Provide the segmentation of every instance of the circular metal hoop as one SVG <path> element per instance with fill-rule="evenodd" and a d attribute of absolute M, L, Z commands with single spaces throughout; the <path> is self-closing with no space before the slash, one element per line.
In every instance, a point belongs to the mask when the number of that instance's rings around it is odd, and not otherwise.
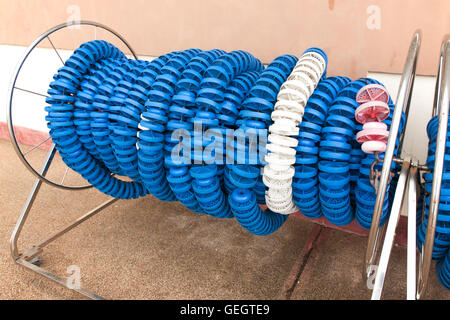
<path fill-rule="evenodd" d="M 8 130 L 11 142 L 16 153 L 19 158 L 28 170 L 40 180 L 50 185 L 61 189 L 72 190 L 81 190 L 93 187 L 90 184 L 78 186 L 65 185 L 49 180 L 31 165 L 26 158 L 18 143 L 14 129 L 12 117 L 12 103 L 17 79 L 24 64 L 30 54 L 43 40 L 47 38 L 59 57 L 59 55 L 49 37 L 52 34 L 64 28 L 79 25 L 86 25 L 101 28 L 111 33 L 121 41 L 128 49 L 132 53 L 133 58 L 137 60 L 137 56 L 134 51 L 125 39 L 113 30 L 106 26 L 95 22 L 80 20 L 82 21 L 74 21 L 60 24 L 48 30 L 39 36 L 27 49 L 23 57 L 18 64 L 11 80 L 9 89 L 9 93 L 7 96 L 7 120 Z M 38 148 L 39 144 L 32 148 Z M 20 89 L 24 91 L 28 90 Z"/>

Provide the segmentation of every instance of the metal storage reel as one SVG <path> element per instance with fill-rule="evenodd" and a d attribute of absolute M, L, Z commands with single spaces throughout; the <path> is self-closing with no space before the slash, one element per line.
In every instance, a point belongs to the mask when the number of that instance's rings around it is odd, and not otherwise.
<path fill-rule="evenodd" d="M 420 260 L 416 286 L 416 217 L 417 195 L 421 187 L 420 181 L 421 173 L 433 171 L 425 165 L 419 164 L 416 159 L 408 157 L 394 157 L 393 152 L 402 109 L 408 118 L 410 102 L 421 41 L 421 32 L 417 31 L 414 35 L 410 46 L 399 88 L 390 134 L 381 173 L 371 172 L 371 176 L 380 178 L 374 184 L 378 186 L 377 195 L 364 263 L 363 276 L 366 280 L 375 270 L 376 274 L 372 295 L 372 299 L 380 299 L 390 255 L 393 246 L 395 233 L 403 203 L 407 201 L 408 211 L 407 282 L 407 299 L 412 300 L 422 298 L 425 292 L 431 265 L 443 170 L 449 110 L 450 72 L 449 64 L 450 54 L 450 36 L 446 35 L 442 41 L 433 108 L 432 116 L 439 116 L 439 121 L 431 193 L 428 223 L 425 242 L 420 251 Z M 389 219 L 387 226 L 379 227 L 380 218 L 387 186 L 390 177 L 392 160 L 402 166 Z M 404 138 L 403 133 L 400 138 L 400 146 L 402 146 Z M 380 254 L 377 266 L 375 262 L 378 254 Z M 378 251 L 382 240 L 383 242 L 381 252 Z M 384 240 L 381 239 L 384 232 Z"/>
<path fill-rule="evenodd" d="M 49 36 L 64 28 L 78 25 L 88 26 L 105 30 L 119 39 L 129 50 L 132 56 L 137 59 L 135 52 L 122 36 L 113 30 L 106 26 L 95 22 L 87 21 L 75 21 L 58 25 L 41 34 L 27 49 L 23 57 L 19 63 L 11 81 L 8 99 L 7 116 L 8 128 L 12 144 L 19 158 L 25 166 L 36 178 L 10 239 L 10 246 L 11 254 L 15 262 L 29 269 L 62 285 L 67 287 L 66 283 L 63 279 L 40 267 L 41 256 L 43 248 L 58 238 L 118 200 L 117 198 L 112 198 L 83 215 L 67 226 L 62 230 L 54 234 L 49 238 L 35 245 L 21 253 L 17 244 L 23 227 L 27 219 L 41 186 L 43 182 L 57 188 L 69 190 L 82 190 L 93 187 L 89 184 L 79 185 L 68 185 L 64 184 L 65 177 L 69 169 L 68 166 L 60 182 L 49 179 L 46 177 L 57 151 L 53 142 L 44 160 L 41 168 L 35 168 L 27 159 L 26 155 L 50 139 L 50 137 L 34 146 L 30 149 L 26 151 L 22 150 L 16 138 L 15 127 L 13 121 L 13 98 L 15 90 L 19 90 L 34 95 L 42 95 L 42 94 L 22 88 L 16 87 L 16 82 L 26 60 L 36 47 L 43 41 L 47 39 L 61 62 L 64 66 L 64 62 Z M 75 291 L 92 299 L 100 299 L 102 298 L 83 289 L 71 288 Z"/>
<path fill-rule="evenodd" d="M 408 209 L 411 214 L 408 225 L 408 298 L 411 298 L 411 290 L 415 290 L 415 269 L 412 269 L 412 258 L 415 266 L 415 192 L 419 185 L 417 181 L 419 172 L 429 169 L 410 158 L 394 158 L 394 147 L 403 110 L 408 117 L 409 108 L 417 61 L 421 40 L 421 32 L 417 31 L 414 36 L 410 47 L 400 85 L 381 173 L 377 173 L 371 170 L 371 176 L 377 188 L 377 197 L 369 237 L 363 272 L 363 278 L 367 277 L 373 269 L 383 232 L 385 232 L 384 243 L 376 277 L 373 298 L 380 297 L 390 251 L 392 247 L 395 230 L 397 224 L 406 183 L 409 185 Z M 9 132 L 13 146 L 17 154 L 28 170 L 37 177 L 35 181 L 12 234 L 10 242 L 11 253 L 15 262 L 68 288 L 63 279 L 39 266 L 40 256 L 44 247 L 113 203 L 119 198 L 112 198 L 88 212 L 49 238 L 20 253 L 17 244 L 23 227 L 43 182 L 57 188 L 69 190 L 82 190 L 92 187 L 90 184 L 76 185 L 63 184 L 69 167 L 60 182 L 49 178 L 47 175 L 57 151 L 53 143 L 50 148 L 41 168 L 34 167 L 27 159 L 27 154 L 37 148 L 48 140 L 44 140 L 27 151 L 23 151 L 17 142 L 13 119 L 13 97 L 15 90 L 46 97 L 45 95 L 22 88 L 16 86 L 16 82 L 24 64 L 31 52 L 46 38 L 64 66 L 64 62 L 50 37 L 53 33 L 70 26 L 80 25 L 103 29 L 109 32 L 119 39 L 128 49 L 133 57 L 138 58 L 131 47 L 118 33 L 103 25 L 88 21 L 80 21 L 61 24 L 45 32 L 28 47 L 13 76 L 8 97 L 7 119 Z M 447 59 L 450 54 L 449 42 L 450 38 L 446 37 L 442 46 L 433 115 L 439 114 L 438 140 L 436 150 L 435 169 L 433 175 L 432 199 L 439 199 L 447 125 L 449 99 L 450 73 Z M 416 297 L 421 298 L 425 290 L 430 267 L 438 206 L 432 201 L 430 208 L 430 218 L 424 247 L 422 251 L 422 266 L 419 272 L 419 288 Z M 380 218 L 389 177 L 392 161 L 402 164 L 402 168 L 387 229 L 379 227 Z M 102 299 L 99 296 L 81 288 L 70 288 L 92 299 Z M 404 136 L 401 132 L 400 141 L 400 150 Z M 414 271 L 414 278 L 410 275 Z"/>

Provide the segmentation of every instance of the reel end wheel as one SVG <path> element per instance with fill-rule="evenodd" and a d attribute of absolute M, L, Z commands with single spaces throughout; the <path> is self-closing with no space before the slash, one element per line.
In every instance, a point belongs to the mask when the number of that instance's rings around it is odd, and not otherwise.
<path fill-rule="evenodd" d="M 36 165 L 31 164 L 26 155 L 50 140 L 49 138 L 32 147 L 26 151 L 18 144 L 13 116 L 14 104 L 13 105 L 14 93 L 17 91 L 38 96 L 47 97 L 47 95 L 39 93 L 23 88 L 16 87 L 16 83 L 24 65 L 30 55 L 39 44 L 46 39 L 50 42 L 51 46 L 59 58 L 58 62 L 65 64 L 57 50 L 49 36 L 62 29 L 76 25 L 89 26 L 102 29 L 112 34 L 122 42 L 127 47 L 134 59 L 138 59 L 134 51 L 125 39 L 116 32 L 108 27 L 104 25 L 94 22 L 82 20 L 69 23 L 62 23 L 48 30 L 42 34 L 28 47 L 13 74 L 9 88 L 7 107 L 7 120 L 10 139 L 18 157 L 29 171 L 41 181 L 58 188 L 68 190 L 84 190 L 93 186 L 90 184 L 74 185 L 64 184 L 69 168 L 67 166 L 61 180 L 57 178 L 48 178 L 47 173 L 50 167 L 50 164 L 57 152 L 54 145 L 51 146 L 45 160 L 42 168 L 36 168 Z M 72 29 L 73 32 L 80 29 Z M 97 31 L 94 36 L 97 37 Z M 47 102 L 42 105 L 47 105 Z M 49 176 L 55 176 L 54 174 Z"/>

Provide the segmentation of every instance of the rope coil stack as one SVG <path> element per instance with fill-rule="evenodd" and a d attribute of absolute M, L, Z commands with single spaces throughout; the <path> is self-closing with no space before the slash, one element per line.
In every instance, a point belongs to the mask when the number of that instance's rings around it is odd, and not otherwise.
<path fill-rule="evenodd" d="M 340 91 L 351 80 L 343 77 L 331 77 L 320 81 L 316 89 L 308 101 L 301 125 L 299 135 L 297 136 L 298 144 L 296 148 L 296 163 L 293 187 L 294 201 L 296 205 L 305 216 L 309 218 L 318 218 L 323 217 L 319 195 L 318 171 L 325 163 L 318 163 L 320 136 L 330 107 Z"/>
<path fill-rule="evenodd" d="M 316 218 L 324 214 L 332 223 L 345 224 L 354 219 L 348 206 L 355 206 L 348 195 L 356 192 L 354 173 L 363 160 L 355 146 L 356 122 L 351 116 L 357 105 L 354 97 L 361 87 L 374 81 L 369 79 L 351 80 L 345 77 L 326 77 L 327 56 L 320 48 L 309 48 L 299 59 L 291 55 L 280 55 L 265 68 L 257 58 L 242 50 L 232 51 L 192 49 L 168 53 L 149 62 L 128 59 L 115 47 L 105 41 L 97 40 L 82 44 L 59 70 L 50 86 L 46 118 L 52 139 L 66 164 L 79 173 L 100 191 L 117 198 L 129 199 L 151 194 L 163 201 L 179 201 L 192 211 L 220 218 L 234 218 L 248 231 L 258 235 L 267 235 L 279 229 L 290 214 L 300 209 L 307 217 Z M 342 176 L 339 192 L 328 182 Z M 270 210 L 263 211 L 259 206 L 265 202 Z M 130 179 L 123 180 L 118 177 L 125 176 Z"/>
<path fill-rule="evenodd" d="M 215 139 L 196 138 L 195 125 L 202 125 L 202 133 L 209 131 L 222 134 L 227 128 L 268 128 L 276 94 L 297 61 L 296 57 L 287 55 L 278 57 L 265 71 L 260 61 L 245 51 L 225 52 L 221 50 L 202 51 L 197 49 L 169 53 L 149 62 L 129 60 L 115 47 L 104 41 L 93 41 L 81 45 L 58 72 L 50 85 L 46 119 L 53 140 L 65 163 L 80 174 L 101 191 L 111 196 L 123 199 L 136 198 L 150 193 L 161 200 L 168 201 L 179 200 L 193 211 L 223 218 L 237 217 L 244 227 L 257 234 L 268 234 L 277 230 L 287 217 L 259 209 L 256 197 L 252 198 L 251 207 L 242 212 L 241 197 L 231 197 L 232 191 L 253 188 L 259 182 L 258 199 L 263 203 L 265 190 L 260 172 L 260 161 L 252 166 L 248 165 L 249 149 L 244 147 L 244 165 L 229 165 L 210 163 L 210 158 L 203 152 L 197 153 L 194 147 L 208 148 Z M 227 154 L 236 160 L 241 147 L 233 142 L 229 147 L 223 142 L 213 150 L 214 160 L 225 154 L 228 147 L 233 151 Z M 173 151 L 180 146 L 182 159 L 194 159 L 194 164 L 174 161 Z M 186 130 L 189 134 L 181 139 L 174 136 L 177 130 Z M 117 176 L 128 176 L 132 181 L 121 180 Z"/>
<path fill-rule="evenodd" d="M 132 199 L 151 194 L 163 201 L 179 201 L 192 211 L 220 218 L 235 218 L 245 230 L 257 235 L 268 235 L 279 229 L 291 213 L 298 211 L 310 219 L 324 217 L 334 225 L 346 225 L 355 219 L 364 229 L 370 229 L 376 195 L 369 178 L 371 167 L 377 158 L 382 160 L 395 106 L 383 85 L 374 79 L 362 78 L 354 81 L 342 76 L 326 77 L 328 59 L 324 51 L 318 48 L 309 48 L 298 58 L 291 55 L 280 55 L 266 67 L 250 53 L 240 50 L 229 52 L 217 49 L 207 51 L 192 49 L 168 53 L 151 61 L 131 60 L 107 41 L 95 40 L 81 45 L 57 72 L 49 86 L 45 118 L 53 141 L 64 162 L 103 193 L 121 199 Z M 437 275 L 443 286 L 450 290 L 450 173 L 450 157 L 446 153 L 432 259 L 438 260 Z M 424 173 L 425 190 L 418 199 L 418 247 L 422 248 L 426 233 L 433 173 Z M 388 218 L 398 176 L 398 166 L 394 161 L 391 168 L 394 173 L 386 191 L 380 224 L 384 224 Z M 427 125 L 429 148 L 427 166 L 433 170 L 435 156 L 438 118 L 434 116 Z M 403 132 L 406 117 L 403 113 L 398 131 Z M 382 161 L 372 167 L 381 171 Z M 393 155 L 398 153 L 398 137 Z M 267 204 L 268 209 L 261 210 L 262 204 Z"/>
<path fill-rule="evenodd" d="M 286 220 L 287 216 L 276 214 L 269 211 L 262 211 L 257 203 L 265 203 L 265 186 L 262 179 L 260 166 L 262 162 L 258 154 L 265 154 L 265 150 L 261 150 L 264 146 L 258 144 L 259 149 L 252 152 L 246 148 L 244 155 L 254 155 L 252 163 L 249 159 L 243 159 L 247 164 L 227 165 L 225 177 L 231 191 L 229 202 L 234 215 L 239 223 L 247 230 L 255 234 L 262 235 L 269 234 L 278 229 Z M 297 58 L 289 55 L 284 55 L 277 58 L 263 71 L 243 103 L 243 109 L 239 114 L 239 132 L 243 132 L 247 129 L 266 129 L 269 125 L 271 121 L 270 113 L 273 113 L 274 106 L 278 92 L 297 62 Z"/>
<path fill-rule="evenodd" d="M 436 266 L 437 275 L 440 282 L 446 289 L 450 290 L 450 250 L 447 250 L 447 253 L 444 258 L 439 261 Z"/>
<path fill-rule="evenodd" d="M 354 138 L 354 132 L 356 127 L 353 117 L 355 106 L 355 96 L 354 91 L 361 86 L 365 84 L 368 80 L 364 79 L 360 79 L 348 83 L 340 90 L 327 115 L 320 142 L 319 156 L 320 160 L 319 165 L 319 177 L 321 208 L 324 215 L 328 221 L 337 225 L 345 225 L 351 222 L 354 218 L 354 214 L 350 199 L 351 188 L 350 181 L 350 165 L 352 145 Z"/>

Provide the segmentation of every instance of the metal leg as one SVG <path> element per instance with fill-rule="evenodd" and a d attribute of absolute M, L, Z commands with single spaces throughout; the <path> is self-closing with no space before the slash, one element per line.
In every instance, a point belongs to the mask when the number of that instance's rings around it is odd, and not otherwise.
<path fill-rule="evenodd" d="M 415 162 L 410 164 L 411 167 L 408 182 L 409 191 L 407 196 L 408 204 L 408 236 L 407 259 L 407 300 L 421 299 L 425 292 L 431 266 L 439 203 L 446 146 L 449 110 L 450 106 L 450 35 L 445 35 L 441 47 L 433 108 L 432 114 L 439 117 L 439 122 L 436 140 L 436 149 L 433 173 L 427 229 L 420 256 L 418 274 L 416 282 L 416 203 L 418 186 L 417 175 L 418 170 L 432 171 L 425 165 L 421 165 Z M 364 269 L 367 270 L 367 263 L 375 262 L 376 247 L 379 237 L 379 229 L 375 227 L 378 222 L 379 210 L 383 203 L 382 194 L 384 197 L 386 179 L 382 173 L 375 208 L 366 256 Z M 396 219 L 398 212 L 392 211 L 380 261 L 380 267 L 376 276 L 374 292 L 371 299 L 380 299 L 387 261 L 389 257 L 392 234 L 395 230 L 395 226 L 391 227 L 391 219 Z M 401 105 L 409 106 L 410 91 L 407 95 L 401 87 L 407 85 L 404 83 L 405 73 L 403 74 L 398 96 L 408 97 L 406 101 L 402 101 Z M 383 167 L 384 172 L 385 166 L 389 168 L 392 160 L 385 157 Z M 415 60 L 413 64 L 404 68 L 412 69 L 405 74 L 414 74 Z M 380 205 L 376 204 L 381 197 Z M 393 125 L 396 120 L 394 113 Z M 391 137 L 390 135 L 388 143 L 388 149 Z M 399 161 L 405 164 L 404 159 Z M 411 56 L 411 45 L 409 57 Z M 413 60 L 408 57 L 408 61 Z"/>
<path fill-rule="evenodd" d="M 20 215 L 19 219 L 16 224 L 10 239 L 10 248 L 13 259 L 16 260 L 19 258 L 19 254 L 17 246 L 17 242 L 21 231 L 30 211 L 38 192 L 39 192 L 42 182 L 41 180 L 37 178 L 33 186 L 25 204 Z M 48 170 L 56 152 L 55 144 L 52 144 L 44 162 L 44 164 L 40 171 L 41 175 L 45 176 Z"/>
<path fill-rule="evenodd" d="M 407 238 L 407 300 L 415 300 L 416 284 L 416 220 L 417 198 L 417 178 L 417 174 L 418 170 L 415 166 L 410 169 L 410 174 L 408 180 L 408 215 Z"/>
<path fill-rule="evenodd" d="M 433 115 L 439 115 L 439 120 L 434 167 L 429 213 L 425 243 L 422 248 L 421 255 L 421 262 L 419 266 L 419 272 L 417 294 L 417 299 L 421 298 L 425 292 L 429 273 L 431 267 L 431 263 L 434 241 L 441 187 L 445 150 L 448 122 L 450 98 L 450 35 L 446 35 L 442 43 L 441 47 L 439 65 L 436 87 L 435 98 L 433 109 Z"/>
<path fill-rule="evenodd" d="M 83 295 L 92 299 L 103 299 L 99 296 L 89 292 L 81 288 L 75 288 L 69 287 L 66 281 L 39 266 L 39 257 L 42 252 L 43 248 L 52 242 L 102 210 L 118 200 L 117 198 L 112 198 L 88 212 L 70 224 L 60 231 L 56 233 L 49 238 L 35 245 L 21 253 L 19 251 L 17 244 L 20 234 L 39 191 L 42 183 L 41 179 L 37 178 L 33 186 L 14 229 L 10 239 L 10 248 L 12 257 L 15 263 L 19 264 L 41 275 Z M 55 145 L 52 144 L 40 173 L 43 176 L 45 176 L 50 166 L 56 152 Z"/>
<path fill-rule="evenodd" d="M 417 30 L 414 35 L 411 42 L 408 53 L 399 87 L 398 93 L 388 140 L 378 187 L 371 226 L 368 239 L 368 243 L 364 259 L 363 270 L 363 279 L 367 280 L 370 271 L 375 263 L 378 245 L 381 237 L 379 225 L 380 220 L 389 178 L 391 174 L 391 166 L 394 156 L 395 145 L 399 129 L 401 119 L 402 111 L 405 111 L 406 121 L 408 117 L 411 94 L 414 82 L 418 56 L 421 43 L 421 31 Z M 400 143 L 403 141 L 403 135 L 401 132 Z"/>
<path fill-rule="evenodd" d="M 378 268 L 377 269 L 374 286 L 372 294 L 372 300 L 380 300 L 386 272 L 395 237 L 395 233 L 399 218 L 405 192 L 405 188 L 410 167 L 410 161 L 405 161 L 402 166 L 402 169 L 398 181 L 393 202 L 388 224 L 382 249 Z"/>

